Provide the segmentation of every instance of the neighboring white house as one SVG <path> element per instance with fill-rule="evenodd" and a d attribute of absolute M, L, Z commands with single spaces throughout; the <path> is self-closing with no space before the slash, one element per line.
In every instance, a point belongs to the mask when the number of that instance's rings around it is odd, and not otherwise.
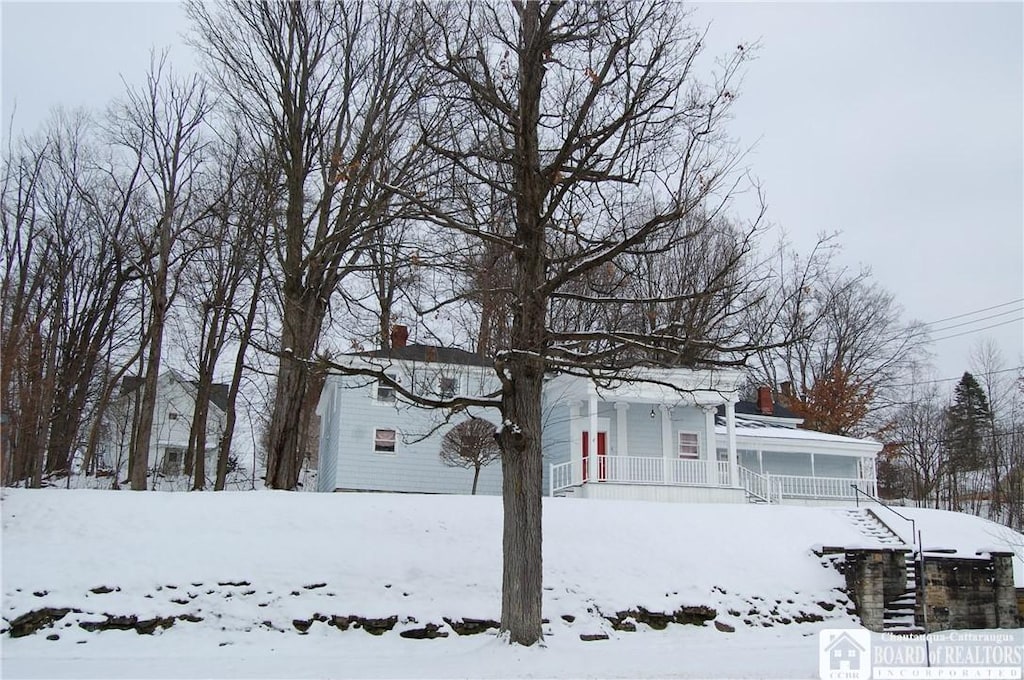
<path fill-rule="evenodd" d="M 168 476 L 191 473 L 191 461 L 187 459 L 191 424 L 195 408 L 196 384 L 186 379 L 172 368 L 158 376 L 156 403 L 154 411 L 148 460 L 150 469 Z M 136 425 L 137 406 L 142 397 L 143 377 L 127 376 L 122 381 L 120 394 L 108 407 L 106 434 L 102 446 L 103 459 L 110 468 L 126 470 L 133 429 Z M 215 384 L 212 390 L 207 425 L 206 459 L 208 472 L 212 469 L 211 462 L 216 458 L 216 450 L 225 427 L 225 410 L 227 406 L 227 385 Z"/>
<path fill-rule="evenodd" d="M 558 374 L 545 382 L 542 439 L 545 491 L 550 495 L 634 500 L 832 504 L 854 503 L 859 491 L 876 495 L 875 462 L 881 443 L 797 429 L 801 421 L 772 402 L 770 391 L 762 387 L 757 404 L 738 400 L 742 373 L 732 370 L 651 369 L 618 383 L 600 385 L 586 378 Z M 393 390 L 366 377 L 331 374 L 327 379 L 318 408 L 321 421 L 318 491 L 374 491 L 468 493 L 473 473 L 444 466 L 439 457 L 440 440 L 447 430 L 470 415 L 500 422 L 498 412 L 479 409 L 444 423 L 437 412 L 408 405 Z M 495 392 L 499 386 L 492 366 L 475 355 L 459 350 L 405 344 L 406 330 L 397 326 L 391 350 L 368 352 L 343 358 L 352 366 L 381 367 L 401 384 L 425 396 L 477 396 Z M 482 470 L 479 492 L 501 494 L 500 463 L 495 463 Z"/>

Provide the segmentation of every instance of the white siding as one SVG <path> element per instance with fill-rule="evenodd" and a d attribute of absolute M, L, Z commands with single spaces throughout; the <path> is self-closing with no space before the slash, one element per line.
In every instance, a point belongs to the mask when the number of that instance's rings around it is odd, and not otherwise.
<path fill-rule="evenodd" d="M 324 421 L 335 421 L 335 438 L 329 442 L 322 438 L 321 457 L 336 460 L 334 478 L 320 485 L 320 490 L 344 490 L 443 493 L 470 493 L 472 486 L 473 470 L 448 467 L 439 458 L 440 442 L 445 432 L 467 416 L 458 416 L 447 424 L 441 424 L 441 412 L 413 407 L 397 401 L 383 401 L 375 398 L 375 385 L 368 385 L 364 378 L 331 376 L 326 383 L 340 385 L 330 415 L 324 414 Z M 501 461 L 496 461 L 481 469 L 477 494 L 501 494 Z M 394 429 L 398 434 L 395 453 L 379 453 L 374 451 L 374 434 L 376 429 Z M 463 367 L 458 368 L 464 372 L 464 385 L 468 384 L 476 390 L 485 377 L 479 374 L 487 369 L 478 369 L 474 377 Z M 500 421 L 497 410 L 472 409 L 472 415 L 488 419 L 497 425 Z M 408 385 L 409 373 L 403 373 L 402 384 Z"/>

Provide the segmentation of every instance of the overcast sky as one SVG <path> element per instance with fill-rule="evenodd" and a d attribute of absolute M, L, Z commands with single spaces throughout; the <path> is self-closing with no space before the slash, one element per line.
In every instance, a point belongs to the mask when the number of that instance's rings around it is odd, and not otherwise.
<path fill-rule="evenodd" d="M 1024 95 L 1024 7 L 1021 3 L 897 4 L 799 4 L 719 3 L 695 5 L 694 21 L 711 24 L 707 45 L 717 53 L 760 39 L 761 48 L 744 81 L 731 130 L 744 146 L 753 146 L 747 163 L 766 189 L 771 223 L 784 228 L 797 247 L 807 251 L 822 231 L 840 231 L 844 265 L 870 267 L 876 280 L 896 296 L 908 318 L 927 323 L 958 317 L 933 326 L 935 378 L 957 376 L 968 368 L 969 349 L 984 337 L 998 342 L 1008 367 L 1024 364 Z M 138 83 L 147 69 L 150 47 L 171 47 L 171 59 L 179 71 L 195 68 L 196 61 L 179 37 L 188 27 L 179 6 L 169 3 L 16 3 L 2 2 L 2 107 L 5 133 L 15 107 L 14 130 L 33 130 L 56 104 L 101 108 L 122 90 L 122 79 Z"/>

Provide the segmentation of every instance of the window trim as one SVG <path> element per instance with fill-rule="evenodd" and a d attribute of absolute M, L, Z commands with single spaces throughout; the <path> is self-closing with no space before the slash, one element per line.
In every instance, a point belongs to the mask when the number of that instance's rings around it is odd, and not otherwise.
<path fill-rule="evenodd" d="M 376 455 L 389 455 L 393 456 L 397 454 L 397 448 L 398 434 L 397 429 L 383 427 L 385 428 L 374 428 L 373 433 L 372 452 Z M 380 448 L 382 445 L 386 447 L 387 437 L 381 438 L 378 433 L 387 433 L 391 433 L 391 447 L 389 451 L 387 448 Z"/>
<path fill-rule="evenodd" d="M 379 380 L 375 383 L 374 396 L 376 401 L 391 403 L 397 401 L 397 391 L 392 387 Z M 396 382 L 399 382 L 397 373 L 387 372 L 384 375 Z"/>
<path fill-rule="evenodd" d="M 687 430 L 677 430 L 676 453 L 677 458 L 684 460 L 699 460 L 701 457 L 701 437 L 699 432 Z M 682 450 L 683 444 L 682 437 L 685 436 L 694 438 L 692 446 L 696 449 L 692 454 L 688 453 L 684 455 Z M 691 446 L 688 442 L 687 446 Z"/>

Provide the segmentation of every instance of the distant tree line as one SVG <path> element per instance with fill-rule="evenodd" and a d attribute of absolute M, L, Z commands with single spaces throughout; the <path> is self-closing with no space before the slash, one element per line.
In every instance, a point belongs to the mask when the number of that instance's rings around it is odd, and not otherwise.
<path fill-rule="evenodd" d="M 1024 528 L 1024 377 L 1020 368 L 1006 367 L 997 349 L 991 343 L 981 343 L 975 349 L 972 372 L 965 372 L 949 393 L 943 390 L 940 382 L 925 382 L 914 386 L 906 404 L 894 410 L 884 433 L 887 444 L 879 463 L 880 486 L 888 498 L 923 506 L 971 513 L 989 518 L 1020 530 Z"/>

